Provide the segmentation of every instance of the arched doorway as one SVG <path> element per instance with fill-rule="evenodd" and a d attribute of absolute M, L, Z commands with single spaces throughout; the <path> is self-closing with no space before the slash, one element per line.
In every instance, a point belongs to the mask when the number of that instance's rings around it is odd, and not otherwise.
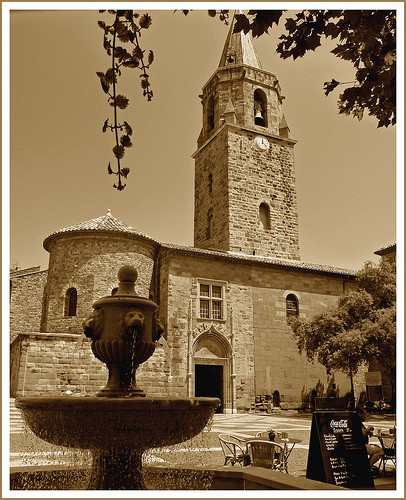
<path fill-rule="evenodd" d="M 275 390 L 273 393 L 273 406 L 276 407 L 280 407 L 280 394 L 278 390 Z"/>
<path fill-rule="evenodd" d="M 196 397 L 218 397 L 221 401 L 221 405 L 217 408 L 216 412 L 223 413 L 232 413 L 235 405 L 233 394 L 232 357 L 232 349 L 230 344 L 226 337 L 222 334 L 212 325 L 209 330 L 199 335 L 193 343 L 194 379 L 194 393 Z"/>

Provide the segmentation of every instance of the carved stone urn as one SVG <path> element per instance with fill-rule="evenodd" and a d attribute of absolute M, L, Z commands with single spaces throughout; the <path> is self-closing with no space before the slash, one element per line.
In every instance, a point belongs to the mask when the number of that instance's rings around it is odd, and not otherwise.
<path fill-rule="evenodd" d="M 119 285 L 118 290 L 114 295 L 101 298 L 93 304 L 94 311 L 83 323 L 84 332 L 86 336 L 92 339 L 91 349 L 96 357 L 108 366 L 109 375 L 107 385 L 96 395 L 104 397 L 145 396 L 144 392 L 136 384 L 136 371 L 141 363 L 147 360 L 153 353 L 155 349 L 155 343 L 160 337 L 164 330 L 157 316 L 158 305 L 152 300 L 136 296 L 134 285 L 138 275 L 136 269 L 129 265 L 125 265 L 118 271 Z"/>
<path fill-rule="evenodd" d="M 90 450 L 93 458 L 90 478 L 87 489 L 114 490 L 127 490 L 146 489 L 142 473 L 142 455 L 145 450 L 166 446 L 186 441 L 201 432 L 221 402 L 218 398 L 140 397 L 131 396 L 146 396 L 136 383 L 135 377 L 138 366 L 153 354 L 156 342 L 164 331 L 156 315 L 158 307 L 153 301 L 135 295 L 134 284 L 137 278 L 137 271 L 131 266 L 124 266 L 119 271 L 118 276 L 120 281 L 118 290 L 114 295 L 102 298 L 93 304 L 94 311 L 84 323 L 85 334 L 92 339 L 92 349 L 95 356 L 107 365 L 109 372 L 108 384 L 94 397 L 26 397 L 16 399 L 15 404 L 22 411 L 25 421 L 31 430 L 42 439 L 56 445 Z"/>

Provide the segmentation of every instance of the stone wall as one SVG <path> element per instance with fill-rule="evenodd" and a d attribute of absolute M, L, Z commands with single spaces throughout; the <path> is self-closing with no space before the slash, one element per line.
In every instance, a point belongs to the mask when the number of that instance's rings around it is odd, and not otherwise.
<path fill-rule="evenodd" d="M 285 402 L 300 402 L 305 395 L 314 388 L 325 393 L 332 382 L 343 396 L 349 389 L 349 378 L 337 372 L 334 379 L 328 378 L 324 367 L 317 363 L 313 364 L 298 353 L 297 347 L 286 321 L 286 294 L 295 293 L 298 298 L 300 317 L 309 318 L 333 304 L 346 287 L 352 286 L 343 276 L 325 273 L 317 273 L 304 269 L 286 269 L 247 262 L 243 264 L 237 258 L 210 258 L 206 255 L 181 254 L 172 251 L 169 268 L 167 322 L 167 336 L 170 349 L 171 372 L 174 376 L 172 388 L 176 394 L 185 396 L 187 391 L 188 331 L 203 331 L 200 327 L 203 323 L 213 324 L 219 331 L 223 332 L 227 342 L 233 339 L 234 368 L 234 379 L 237 408 L 242 411 L 249 408 L 256 395 L 271 394 L 277 389 Z M 211 321 L 198 319 L 198 306 L 197 283 L 199 278 L 227 281 L 225 301 L 226 315 L 224 320 Z M 191 316 L 189 329 L 188 310 Z"/>
<path fill-rule="evenodd" d="M 48 274 L 47 270 L 43 271 L 38 271 L 21 275 L 13 275 L 10 279 L 10 321 L 11 343 L 19 332 L 24 331 L 36 332 L 40 331 L 43 297 Z"/>
<path fill-rule="evenodd" d="M 228 172 L 229 206 L 230 244 L 229 250 L 236 252 L 290 259 L 299 259 L 299 238 L 293 142 L 269 137 L 270 145 L 268 151 L 261 151 L 253 144 L 257 133 L 231 127 L 228 137 Z M 260 204 L 265 204 L 269 209 L 269 228 L 265 229 L 261 226 L 260 215 Z"/>
<path fill-rule="evenodd" d="M 70 334 L 44 333 L 20 333 L 13 343 L 12 352 L 19 352 L 18 362 L 12 363 L 12 378 L 17 377 L 18 381 L 13 396 L 59 396 L 64 394 L 67 390 L 84 395 L 94 396 L 107 382 L 108 373 L 104 364 L 95 358 L 91 350 L 89 339 Z M 12 359 L 16 360 L 15 354 Z"/>

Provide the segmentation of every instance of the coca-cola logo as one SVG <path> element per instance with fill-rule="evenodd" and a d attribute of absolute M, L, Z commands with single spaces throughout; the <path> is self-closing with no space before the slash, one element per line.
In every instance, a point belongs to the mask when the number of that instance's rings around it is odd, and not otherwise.
<path fill-rule="evenodd" d="M 349 430 L 348 419 L 344 419 L 336 420 L 332 419 L 330 422 L 330 426 L 332 429 L 334 433 L 341 433 L 348 432 Z"/>

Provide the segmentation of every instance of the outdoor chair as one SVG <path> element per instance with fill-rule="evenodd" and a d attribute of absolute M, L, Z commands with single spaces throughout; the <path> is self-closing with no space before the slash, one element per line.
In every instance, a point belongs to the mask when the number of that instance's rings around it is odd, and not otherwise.
<path fill-rule="evenodd" d="M 245 455 L 248 455 L 248 452 L 246 443 L 246 439 L 243 439 L 237 436 L 231 434 L 227 436 L 231 441 L 236 442 L 244 451 Z"/>
<path fill-rule="evenodd" d="M 395 435 L 391 436 L 377 436 L 383 450 L 385 454 L 381 458 L 379 464 L 379 470 L 382 464 L 382 469 L 381 474 L 385 474 L 386 463 L 390 460 L 396 469 L 396 436 Z"/>
<path fill-rule="evenodd" d="M 249 451 L 252 465 L 255 467 L 261 467 L 280 471 L 287 472 L 287 466 L 285 458 L 284 448 L 279 444 L 268 440 L 246 440 Z"/>
<path fill-rule="evenodd" d="M 233 466 L 237 463 L 242 466 L 249 465 L 249 455 L 245 451 L 243 446 L 237 442 L 235 438 L 233 439 L 230 435 L 224 434 L 220 434 L 218 437 L 224 454 L 225 460 L 224 465 L 230 464 Z"/>

